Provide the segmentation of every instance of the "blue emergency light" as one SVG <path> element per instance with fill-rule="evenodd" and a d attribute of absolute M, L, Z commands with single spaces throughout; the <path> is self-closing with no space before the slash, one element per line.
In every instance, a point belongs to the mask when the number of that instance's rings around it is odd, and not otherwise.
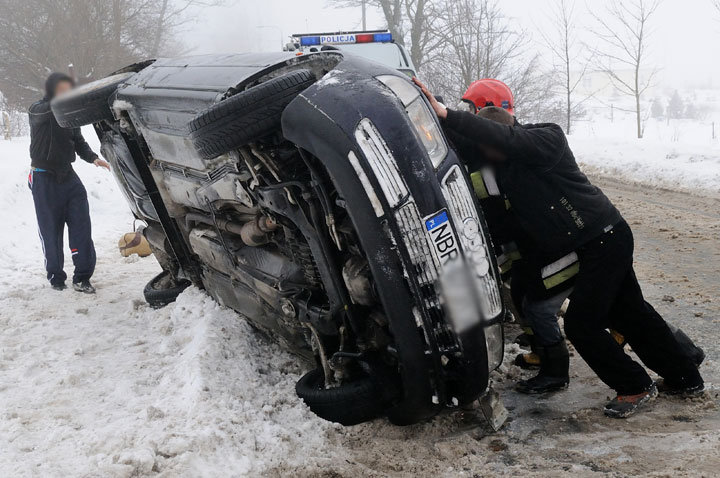
<path fill-rule="evenodd" d="M 322 35 L 300 36 L 300 46 L 314 46 L 326 44 L 345 44 L 368 43 L 380 43 L 393 42 L 392 34 L 388 32 L 382 33 L 342 33 Z"/>

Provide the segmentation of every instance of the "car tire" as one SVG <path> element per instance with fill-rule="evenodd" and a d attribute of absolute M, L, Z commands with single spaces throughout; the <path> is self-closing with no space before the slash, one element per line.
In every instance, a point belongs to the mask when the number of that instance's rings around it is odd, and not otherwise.
<path fill-rule="evenodd" d="M 192 283 L 188 280 L 184 279 L 176 280 L 171 278 L 168 271 L 163 271 L 146 284 L 143 292 L 146 302 L 153 307 L 162 307 L 175 301 L 178 296 Z"/>
<path fill-rule="evenodd" d="M 335 388 L 328 389 L 324 388 L 324 371 L 319 368 L 310 371 L 300 378 L 296 385 L 296 393 L 316 415 L 326 420 L 348 426 L 357 424 L 374 419 L 382 415 L 385 409 L 381 391 L 374 380 L 369 377 L 363 377 Z"/>
<path fill-rule="evenodd" d="M 314 83 L 316 79 L 311 71 L 303 69 L 293 71 L 250 88 L 211 106 L 197 115 L 189 124 L 190 137 L 195 148 L 202 158 L 210 159 L 238 148 L 263 137 L 279 129 L 283 110 L 296 96 Z"/>
<path fill-rule="evenodd" d="M 118 86 L 136 73 L 126 72 L 106 77 L 78 87 L 66 94 L 53 100 L 50 106 L 59 125 L 66 128 L 75 128 L 99 122 L 103 120 L 114 120 L 113 114 L 109 102 L 110 97 L 116 90 Z"/>

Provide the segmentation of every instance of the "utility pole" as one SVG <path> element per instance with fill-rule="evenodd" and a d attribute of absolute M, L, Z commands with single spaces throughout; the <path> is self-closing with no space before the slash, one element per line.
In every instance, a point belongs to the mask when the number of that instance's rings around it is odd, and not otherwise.
<path fill-rule="evenodd" d="M 366 19 L 366 1 L 368 0 L 363 0 L 361 1 L 362 15 L 362 30 L 365 31 L 367 30 Z"/>

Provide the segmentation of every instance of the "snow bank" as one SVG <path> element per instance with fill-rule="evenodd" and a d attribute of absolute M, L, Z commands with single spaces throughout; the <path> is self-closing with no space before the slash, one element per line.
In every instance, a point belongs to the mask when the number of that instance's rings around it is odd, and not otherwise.
<path fill-rule="evenodd" d="M 301 373 L 297 359 L 256 334 L 238 315 L 219 306 L 197 288 L 186 291 L 175 304 L 159 310 L 148 308 L 142 299 L 142 287 L 160 269 L 154 258 L 120 257 L 116 243 L 121 234 L 132 229 L 132 216 L 110 173 L 78 160 L 75 166 L 88 191 L 99 264 L 93 281 L 98 288 L 97 296 L 82 296 L 72 291 L 56 292 L 47 287 L 28 180 L 28 140 L 0 141 L 0 220 L 4 226 L 0 238 L 0 449 L 2 476 L 145 476 L 256 476 L 298 466 L 310 471 L 343 453 L 336 450 L 326 457 L 328 435 L 336 426 L 318 419 L 295 396 L 294 385 Z M 99 150 L 93 131 L 84 134 L 95 150 Z M 73 271 L 68 252 L 65 272 Z"/>
<path fill-rule="evenodd" d="M 616 110 L 612 117 L 608 116 L 609 108 L 591 110 L 590 115 L 576 123 L 569 141 L 579 163 L 590 173 L 602 174 L 655 187 L 720 196 L 720 122 L 717 127 L 716 137 L 713 139 L 713 117 L 706 120 L 681 120 L 647 119 L 644 128 L 644 139 L 636 139 L 635 114 Z"/>
<path fill-rule="evenodd" d="M 608 138 L 604 137 L 586 138 L 572 136 L 568 139 L 578 162 L 585 171 L 632 181 L 653 187 L 658 187 L 676 190 L 720 195 L 720 151 L 717 147 L 678 143 L 663 143 L 646 139 L 641 140 Z"/>

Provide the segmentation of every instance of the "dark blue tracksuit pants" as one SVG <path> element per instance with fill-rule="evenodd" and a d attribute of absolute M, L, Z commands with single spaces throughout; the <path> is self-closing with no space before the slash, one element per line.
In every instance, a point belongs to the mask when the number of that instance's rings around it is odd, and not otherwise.
<path fill-rule="evenodd" d="M 29 178 L 29 185 L 32 192 L 43 250 L 48 280 L 53 284 L 63 283 L 68 278 L 64 271 L 63 238 L 64 228 L 67 223 L 70 249 L 75 268 L 73 278 L 74 283 L 90 279 L 94 271 L 96 260 L 96 255 L 91 235 L 91 224 L 86 190 L 75 172 L 71 172 L 59 183 L 54 173 L 43 171 L 31 171 Z"/>

